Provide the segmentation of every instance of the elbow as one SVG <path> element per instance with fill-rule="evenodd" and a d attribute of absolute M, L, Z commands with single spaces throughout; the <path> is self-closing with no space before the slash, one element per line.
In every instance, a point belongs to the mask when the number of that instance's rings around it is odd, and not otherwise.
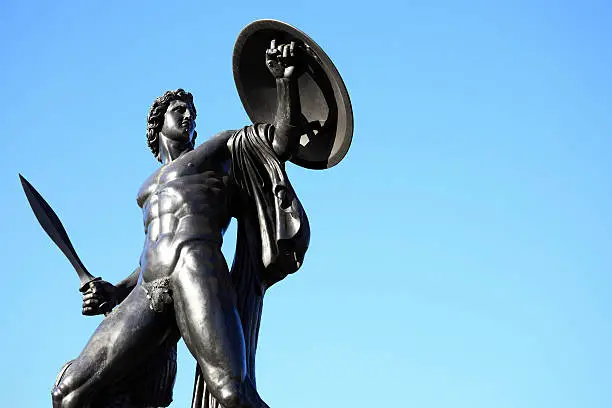
<path fill-rule="evenodd" d="M 292 155 L 292 149 L 290 149 L 287 143 L 284 143 L 275 139 L 274 138 L 272 145 L 272 147 L 278 159 L 283 162 L 286 161 L 290 160 L 290 159 Z"/>

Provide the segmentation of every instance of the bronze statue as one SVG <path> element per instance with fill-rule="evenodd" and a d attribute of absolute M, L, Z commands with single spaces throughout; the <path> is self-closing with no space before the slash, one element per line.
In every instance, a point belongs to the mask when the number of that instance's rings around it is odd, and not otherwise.
<path fill-rule="evenodd" d="M 265 19 L 247 26 L 237 41 L 234 57 L 235 78 L 243 103 L 255 123 L 236 131 L 223 131 L 194 148 L 196 111 L 192 95 L 184 90 L 169 91 L 154 101 L 147 119 L 147 144 L 162 166 L 143 183 L 136 199 L 143 212 L 145 243 L 138 268 L 117 286 L 89 274 L 80 261 L 55 215 L 33 188 L 22 178 L 29 200 L 42 225 L 69 258 L 81 276 L 83 296 L 83 315 L 107 314 L 78 357 L 62 367 L 52 391 L 53 408 L 98 407 L 149 407 L 170 405 L 176 369 L 176 344 L 181 337 L 198 363 L 192 407 L 258 408 L 267 406 L 256 391 L 254 365 L 263 296 L 269 287 L 301 267 L 310 237 L 308 219 L 285 173 L 284 163 L 289 160 L 309 168 L 329 168 L 341 160 L 349 148 L 352 132 L 352 113 L 344 85 L 327 56 L 306 35 L 283 23 Z M 238 219 L 238 240 L 231 272 L 221 252 L 222 236 L 232 217 Z M 276 95 L 262 103 L 262 99 L 272 80 Z M 257 74 L 260 62 L 267 67 L 267 78 Z M 264 40 L 269 46 L 260 48 Z"/>

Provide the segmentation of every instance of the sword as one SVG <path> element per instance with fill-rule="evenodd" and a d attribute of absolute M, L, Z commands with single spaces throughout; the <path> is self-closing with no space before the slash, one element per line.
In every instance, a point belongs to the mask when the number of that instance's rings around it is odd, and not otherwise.
<path fill-rule="evenodd" d="M 19 173 L 20 180 L 28 201 L 40 225 L 52 240 L 68 259 L 74 268 L 80 280 L 80 286 L 79 291 L 84 292 L 89 289 L 91 283 L 101 279 L 100 277 L 95 277 L 89 273 L 78 256 L 59 218 L 50 206 L 31 184 Z M 107 301 L 99 305 L 99 310 L 107 314 L 111 308 Z"/>

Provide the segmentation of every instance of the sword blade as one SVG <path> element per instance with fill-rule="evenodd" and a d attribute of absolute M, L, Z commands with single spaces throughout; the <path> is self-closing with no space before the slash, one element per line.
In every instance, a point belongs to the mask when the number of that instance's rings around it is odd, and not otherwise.
<path fill-rule="evenodd" d="M 43 229 L 68 259 L 76 271 L 81 283 L 80 290 L 85 291 L 89 283 L 96 279 L 87 270 L 78 256 L 59 218 L 50 206 L 31 184 L 19 173 L 20 180 L 28 201 L 39 223 Z"/>

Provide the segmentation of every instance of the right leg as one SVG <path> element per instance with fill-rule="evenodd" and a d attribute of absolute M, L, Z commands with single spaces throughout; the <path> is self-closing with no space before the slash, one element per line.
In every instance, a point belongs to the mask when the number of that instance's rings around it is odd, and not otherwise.
<path fill-rule="evenodd" d="M 52 392 L 53 408 L 79 408 L 87 405 L 101 388 L 117 382 L 135 366 L 140 364 L 176 330 L 171 313 L 157 313 L 150 309 L 150 304 L 142 287 L 137 286 L 124 301 L 103 320 L 79 356 L 66 368 Z"/>
<path fill-rule="evenodd" d="M 246 373 L 245 344 L 243 330 L 235 304 L 234 293 L 227 265 L 219 247 L 208 242 L 192 241 L 183 246 L 171 281 L 177 325 L 186 345 L 197 361 L 208 389 L 224 408 L 268 408 L 258 395 Z"/>

